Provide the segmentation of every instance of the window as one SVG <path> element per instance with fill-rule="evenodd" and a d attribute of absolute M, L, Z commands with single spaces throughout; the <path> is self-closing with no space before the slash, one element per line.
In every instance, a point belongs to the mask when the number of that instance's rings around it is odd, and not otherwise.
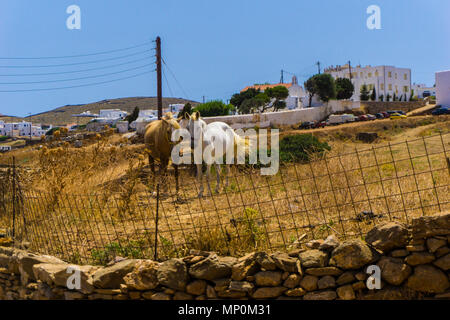
<path fill-rule="evenodd" d="M 384 90 L 384 83 L 381 83 L 380 85 L 380 89 L 383 90 Z"/>
<path fill-rule="evenodd" d="M 404 77 L 404 80 L 407 80 L 407 74 L 405 72 L 403 79 Z"/>
<path fill-rule="evenodd" d="M 397 73 L 395 73 L 395 79 L 397 79 Z"/>
<path fill-rule="evenodd" d="M 369 79 L 370 78 L 372 77 L 372 73 L 370 71 L 368 74 Z"/>
<path fill-rule="evenodd" d="M 360 77 L 363 78 L 363 72 L 360 72 Z"/>
<path fill-rule="evenodd" d="M 403 92 L 408 92 L 409 90 L 408 86 L 404 86 L 403 88 Z"/>
<path fill-rule="evenodd" d="M 375 76 L 378 77 L 379 75 L 379 73 L 377 69 L 375 72 Z"/>
<path fill-rule="evenodd" d="M 392 90 L 392 84 L 389 84 L 388 86 L 388 90 Z"/>
<path fill-rule="evenodd" d="M 388 73 L 388 77 L 391 78 L 392 78 L 392 73 L 390 70 Z"/>

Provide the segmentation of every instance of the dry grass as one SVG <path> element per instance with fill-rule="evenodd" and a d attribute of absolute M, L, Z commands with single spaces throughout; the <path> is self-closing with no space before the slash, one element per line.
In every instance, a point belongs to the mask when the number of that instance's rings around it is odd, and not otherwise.
<path fill-rule="evenodd" d="M 396 142 L 397 134 L 390 135 L 391 145 L 383 141 L 370 146 L 339 139 L 329 139 L 333 148 L 326 158 L 306 163 L 284 164 L 276 176 L 261 176 L 257 168 L 237 167 L 233 169 L 229 187 L 221 193 L 198 199 L 198 184 L 187 170 L 181 170 L 182 185 L 178 200 L 175 195 L 174 178 L 171 172 L 162 180 L 163 187 L 159 209 L 158 231 L 159 259 L 185 254 L 191 248 L 216 251 L 223 254 L 237 255 L 258 249 L 283 250 L 298 246 L 298 239 L 323 238 L 333 233 L 342 238 L 362 237 L 373 225 L 387 220 L 408 221 L 414 217 L 450 209 L 449 182 L 447 156 L 450 144 L 450 135 L 433 135 L 448 132 L 448 122 L 435 122 L 403 131 L 402 135 L 417 139 L 407 142 Z M 22 172 L 24 201 L 21 213 L 26 219 L 27 232 L 19 218 L 20 236 L 29 241 L 33 250 L 60 256 L 74 262 L 104 263 L 114 255 L 124 255 L 137 258 L 153 257 L 156 215 L 156 200 L 149 188 L 150 176 L 142 146 L 117 147 L 122 141 L 116 136 L 97 140 L 87 148 L 75 149 L 65 144 L 57 148 L 45 148 L 16 155 L 29 169 Z M 359 214 L 363 211 L 372 211 L 376 216 L 365 218 Z"/>

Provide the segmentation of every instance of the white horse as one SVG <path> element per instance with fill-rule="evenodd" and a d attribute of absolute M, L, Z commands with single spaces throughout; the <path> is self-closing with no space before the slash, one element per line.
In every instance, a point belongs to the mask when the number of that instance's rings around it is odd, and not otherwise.
<path fill-rule="evenodd" d="M 180 122 L 181 128 L 187 129 L 191 136 L 191 149 L 195 150 L 201 151 L 202 158 L 206 163 L 206 177 L 209 193 L 211 195 L 210 177 L 211 165 L 214 164 L 216 169 L 216 176 L 217 182 L 215 190 L 216 194 L 220 192 L 220 179 L 221 165 L 224 156 L 233 154 L 239 144 L 247 153 L 249 144 L 246 140 L 237 135 L 229 125 L 223 122 L 213 122 L 208 124 L 200 118 L 200 112 L 195 112 L 191 115 L 187 114 Z M 197 177 L 200 187 L 198 196 L 202 198 L 204 189 L 203 186 L 203 178 L 202 163 L 196 163 L 197 173 Z M 226 178 L 224 188 L 228 188 L 230 168 L 230 163 L 225 163 L 226 171 Z M 203 159 L 203 155 L 207 148 L 212 158 L 208 159 Z M 198 138 L 200 138 L 202 143 L 201 148 L 198 147 Z"/>

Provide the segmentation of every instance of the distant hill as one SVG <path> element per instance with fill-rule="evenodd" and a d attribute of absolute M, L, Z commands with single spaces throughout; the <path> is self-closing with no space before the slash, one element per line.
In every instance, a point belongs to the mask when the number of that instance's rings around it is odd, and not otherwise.
<path fill-rule="evenodd" d="M 28 121 L 30 118 L 33 123 L 40 123 L 44 125 L 63 125 L 71 123 L 78 123 L 83 124 L 91 120 L 88 118 L 78 118 L 71 116 L 74 114 L 78 114 L 87 111 L 98 114 L 101 109 L 120 109 L 129 113 L 133 111 L 136 106 L 141 110 L 153 109 L 157 109 L 157 97 L 128 97 L 130 98 L 109 99 L 82 105 L 68 105 L 48 111 L 33 115 L 30 117 L 20 118 L 0 115 L 0 119 L 6 121 L 19 121 L 23 119 Z M 197 102 L 180 98 L 163 98 L 163 108 L 167 108 L 171 104 L 185 104 L 189 102 L 193 107 L 200 103 Z"/>

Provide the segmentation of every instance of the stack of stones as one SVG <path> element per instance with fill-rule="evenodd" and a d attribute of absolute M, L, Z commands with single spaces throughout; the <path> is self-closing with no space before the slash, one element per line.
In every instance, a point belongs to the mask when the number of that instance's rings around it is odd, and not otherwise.
<path fill-rule="evenodd" d="M 308 243 L 306 248 L 287 253 L 252 252 L 240 258 L 219 256 L 215 253 L 192 250 L 189 256 L 160 262 L 132 259 L 123 260 L 106 267 L 90 266 L 74 266 L 80 271 L 80 287 L 73 289 L 66 287 L 71 273 L 66 272 L 71 265 L 53 257 L 38 255 L 17 249 L 0 247 L 0 299 L 83 299 L 126 300 L 130 299 L 169 300 L 242 299 L 292 299 L 315 300 L 394 299 L 419 299 L 423 298 L 450 299 L 450 213 L 433 216 L 414 219 L 410 226 L 395 222 L 389 222 L 376 226 L 366 235 L 365 240 L 347 240 L 340 242 L 333 234 L 324 240 L 315 240 Z M 371 265 L 377 265 L 381 271 L 381 289 L 371 289 L 367 288 L 367 268 Z"/>

